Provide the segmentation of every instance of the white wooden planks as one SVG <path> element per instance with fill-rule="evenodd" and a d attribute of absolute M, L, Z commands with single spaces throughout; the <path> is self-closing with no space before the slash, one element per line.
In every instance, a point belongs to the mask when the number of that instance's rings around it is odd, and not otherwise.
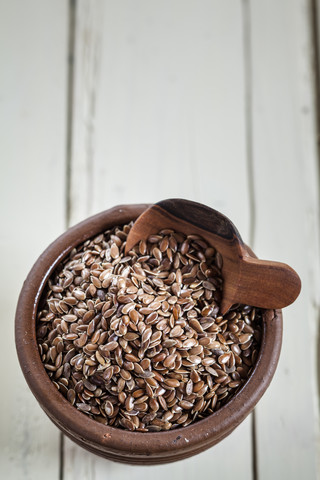
<path fill-rule="evenodd" d="M 74 94 L 71 211 L 71 224 L 90 214 L 110 207 L 115 204 L 154 201 L 171 197 L 184 197 L 200 201 L 223 211 L 236 223 L 244 238 L 248 240 L 250 219 L 248 190 L 246 149 L 243 41 L 241 2 L 197 1 L 152 2 L 144 1 L 105 2 L 80 0 L 77 5 L 75 89 Z M 196 474 L 206 475 L 219 472 L 223 478 L 252 478 L 251 426 L 249 418 L 237 431 L 220 445 L 190 460 L 162 467 L 131 467 L 115 464 L 88 454 L 65 438 L 64 478 L 103 479 L 108 473 L 110 478 L 124 478 L 128 475 L 159 478 L 168 473 L 179 478 L 192 479 Z M 225 470 L 225 453 L 231 451 L 234 459 Z"/>
<path fill-rule="evenodd" d="M 74 133 L 73 144 L 73 216 L 72 223 L 83 217 L 83 212 L 95 211 L 109 207 L 118 202 L 143 202 L 178 196 L 196 199 L 212 205 L 230 215 L 245 235 L 248 229 L 248 200 L 245 164 L 246 147 L 245 142 L 242 25 L 240 2 L 196 1 L 152 2 L 101 2 L 92 0 L 78 2 L 76 52 Z"/>
<path fill-rule="evenodd" d="M 71 163 L 70 220 L 70 224 L 74 224 L 83 219 L 91 213 L 94 193 L 93 186 L 93 175 L 96 167 L 95 162 L 96 138 L 96 114 L 98 98 L 99 74 L 101 67 L 101 55 L 103 27 L 103 2 L 92 0 L 76 1 L 75 20 L 75 54 L 74 59 L 75 63 L 74 74 L 73 97 Z"/>
<path fill-rule="evenodd" d="M 17 480 L 59 479 L 59 433 L 40 408 L 25 383 L 16 356 L 13 333 L 15 308 L 22 283 L 35 260 L 45 248 L 64 229 L 64 191 L 67 45 L 67 3 L 62 0 L 55 1 L 31 0 L 27 2 L 13 1 L 0 3 L 0 60 L 1 64 L 0 89 L 1 172 L 0 205 L 2 224 L 0 240 L 2 254 L 1 297 L 1 387 L 0 410 L 1 420 L 0 453 L 1 477 Z"/>
<path fill-rule="evenodd" d="M 103 52 L 101 56 L 101 73 L 97 95 L 95 138 L 96 150 L 93 182 L 94 198 L 93 206 L 95 210 L 107 205 L 113 205 L 116 199 L 121 202 L 155 201 L 159 199 L 178 196 L 196 199 L 216 206 L 229 213 L 245 219 L 239 228 L 245 229 L 247 215 L 242 215 L 241 206 L 247 206 L 247 195 L 242 193 L 243 197 L 236 207 L 233 201 L 232 189 L 236 189 L 239 181 L 246 182 L 244 164 L 245 158 L 242 31 L 240 2 L 227 2 L 222 7 L 221 2 L 203 1 L 146 2 L 123 2 L 116 7 L 112 1 L 104 11 L 103 38 Z M 222 180 L 229 171 L 228 195 Z"/>
<path fill-rule="evenodd" d="M 315 101 L 312 89 L 312 50 L 308 13 L 309 2 L 305 0 L 285 1 L 281 2 L 266 0 L 251 3 L 253 94 L 253 135 L 254 173 L 256 200 L 256 227 L 254 248 L 259 257 L 282 260 L 295 267 L 302 279 L 302 293 L 294 305 L 284 310 L 284 332 L 282 356 L 273 383 L 258 407 L 257 414 L 258 478 L 262 480 L 274 478 L 307 479 L 316 479 L 316 460 L 319 426 L 316 375 L 316 345 L 319 311 L 319 203 L 315 118 Z"/>
<path fill-rule="evenodd" d="M 66 440 L 64 479 L 71 480 L 76 480 L 79 478 L 87 480 L 97 480 L 106 478 L 120 480 L 146 480 L 151 478 L 155 480 L 166 478 L 175 478 L 181 480 L 189 480 L 197 478 L 204 475 L 210 478 L 214 476 L 214 478 L 231 479 L 236 473 L 236 471 L 240 472 L 238 478 L 244 480 L 252 478 L 248 464 L 248 456 L 246 439 L 250 428 L 250 418 L 248 418 L 228 437 L 221 443 L 202 453 L 193 457 L 177 462 L 169 464 L 156 466 L 147 466 L 126 465 L 110 461 L 93 455 L 76 446 L 70 440 Z M 235 457 L 234 464 L 228 463 L 226 459 L 229 451 Z"/>

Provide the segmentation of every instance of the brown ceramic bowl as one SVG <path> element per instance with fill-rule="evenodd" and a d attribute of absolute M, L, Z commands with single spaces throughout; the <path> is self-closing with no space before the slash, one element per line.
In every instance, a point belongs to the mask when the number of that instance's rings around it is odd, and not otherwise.
<path fill-rule="evenodd" d="M 21 368 L 29 386 L 42 408 L 59 429 L 79 445 L 96 454 L 112 460 L 134 464 L 160 464 L 186 458 L 201 452 L 217 443 L 232 432 L 250 413 L 266 390 L 275 372 L 280 353 L 282 334 L 282 311 L 267 310 L 263 316 L 263 337 L 257 363 L 252 374 L 246 383 L 230 401 L 218 411 L 204 419 L 185 427 L 158 433 L 147 433 L 131 432 L 103 425 L 83 414 L 70 404 L 56 388 L 49 378 L 41 361 L 37 346 L 35 323 L 38 304 L 47 281 L 59 263 L 65 258 L 72 248 L 88 239 L 113 226 L 123 224 L 136 219 L 149 205 L 123 205 L 108 210 L 89 218 L 70 229 L 51 244 L 37 260 L 24 283 L 18 302 L 15 322 L 16 346 Z"/>

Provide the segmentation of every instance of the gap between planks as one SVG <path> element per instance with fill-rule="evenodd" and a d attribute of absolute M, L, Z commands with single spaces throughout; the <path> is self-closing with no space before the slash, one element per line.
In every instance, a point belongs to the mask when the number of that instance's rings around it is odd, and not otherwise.
<path fill-rule="evenodd" d="M 68 5 L 68 34 L 67 57 L 67 94 L 66 103 L 67 107 L 66 112 L 67 121 L 66 130 L 67 128 L 66 137 L 65 178 L 65 227 L 67 230 L 70 226 L 71 208 L 71 175 L 72 153 L 73 127 L 73 116 L 74 94 L 74 76 L 75 54 L 76 22 L 76 14 L 77 0 L 69 0 Z M 60 432 L 59 465 L 59 480 L 63 480 L 64 476 L 64 434 Z"/>
<path fill-rule="evenodd" d="M 319 0 L 310 0 L 309 9 L 309 17 L 310 33 L 311 37 L 310 42 L 313 46 L 312 58 L 313 76 L 313 85 L 316 109 L 315 107 L 316 137 L 316 143 L 318 166 L 318 196 L 320 191 L 320 5 Z M 316 353 L 318 361 L 316 366 L 317 372 L 316 383 L 317 381 L 318 410 L 320 413 L 320 307 L 318 307 L 317 324 L 317 330 Z M 318 475 L 320 475 L 320 441 L 318 438 Z M 318 202 L 320 202 L 320 198 L 318 198 Z"/>
<path fill-rule="evenodd" d="M 249 245 L 254 251 L 256 220 L 254 177 L 253 146 L 253 130 L 252 107 L 252 63 L 251 40 L 251 16 L 250 14 L 251 4 L 250 0 L 242 0 L 243 39 L 244 63 L 244 71 L 245 121 L 246 151 L 248 183 L 249 217 Z M 258 480 L 258 468 L 257 445 L 256 416 L 254 409 L 251 415 L 252 467 L 252 476 L 253 480 Z"/>
<path fill-rule="evenodd" d="M 72 159 L 73 124 L 74 91 L 74 78 L 75 56 L 76 19 L 77 0 L 69 0 L 68 7 L 68 42 L 67 59 L 68 63 L 67 94 L 67 109 L 66 113 L 67 119 L 66 149 L 65 194 L 65 203 L 66 207 L 65 214 L 65 222 L 66 228 L 70 228 L 71 208 L 72 208 L 71 201 L 71 181 Z"/>

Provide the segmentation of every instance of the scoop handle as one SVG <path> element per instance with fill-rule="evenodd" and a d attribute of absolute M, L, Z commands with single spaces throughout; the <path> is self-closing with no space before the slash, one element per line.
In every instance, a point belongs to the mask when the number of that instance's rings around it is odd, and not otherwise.
<path fill-rule="evenodd" d="M 281 309 L 293 303 L 299 294 L 301 289 L 301 281 L 297 273 L 289 266 L 283 263 L 258 259 L 247 254 L 242 260 L 240 270 L 240 281 L 234 294 L 236 301 L 242 303 L 268 309 Z"/>

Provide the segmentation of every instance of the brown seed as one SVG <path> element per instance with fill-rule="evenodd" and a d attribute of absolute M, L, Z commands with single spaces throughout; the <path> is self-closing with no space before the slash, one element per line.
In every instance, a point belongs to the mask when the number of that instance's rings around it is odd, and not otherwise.
<path fill-rule="evenodd" d="M 146 358 L 144 358 L 140 363 L 141 367 L 145 370 L 149 369 L 151 365 L 151 363 L 150 359 Z"/>
<path fill-rule="evenodd" d="M 202 389 L 204 385 L 204 381 L 202 380 L 198 382 L 194 385 L 193 390 L 193 392 L 197 393 L 198 392 Z"/>
<path fill-rule="evenodd" d="M 133 410 L 134 406 L 134 398 L 132 396 L 128 396 L 125 402 L 125 407 L 127 411 L 129 411 Z"/>
<path fill-rule="evenodd" d="M 112 258 L 115 259 L 119 257 L 119 249 L 116 243 L 113 243 L 111 246 L 110 253 Z"/>
<path fill-rule="evenodd" d="M 83 347 L 87 341 L 88 336 L 87 335 L 85 332 L 80 335 L 79 339 L 78 339 L 74 341 L 74 345 L 78 347 L 79 348 Z"/>
<path fill-rule="evenodd" d="M 112 341 L 108 343 L 102 348 L 106 351 L 113 351 L 119 346 L 117 342 L 116 341 Z"/>
<path fill-rule="evenodd" d="M 141 342 L 143 343 L 150 339 L 150 338 L 152 334 L 152 329 L 151 327 L 147 327 L 144 331 L 142 335 Z"/>
<path fill-rule="evenodd" d="M 171 387 L 175 387 L 175 388 L 179 387 L 180 383 L 179 380 L 172 378 L 168 378 L 164 380 L 164 383 L 169 386 Z"/>
<path fill-rule="evenodd" d="M 123 369 L 120 369 L 120 374 L 123 379 L 126 380 L 126 381 L 131 379 L 131 374 L 127 371 Z"/>
<path fill-rule="evenodd" d="M 139 243 L 139 252 L 141 255 L 145 255 L 145 254 L 147 250 L 147 245 L 145 241 L 146 240 L 141 240 Z"/>
<path fill-rule="evenodd" d="M 204 406 L 205 402 L 204 403 L 204 398 L 202 397 L 200 398 L 196 401 L 196 402 L 194 406 L 193 411 L 197 412 L 202 410 Z"/>
<path fill-rule="evenodd" d="M 178 337 L 182 335 L 183 333 L 183 332 L 182 328 L 178 325 L 176 326 L 172 329 L 170 333 L 170 337 Z"/>
<path fill-rule="evenodd" d="M 64 336 L 63 338 L 68 341 L 72 341 L 77 339 L 78 337 L 78 335 L 74 333 L 70 333 L 65 335 Z"/>
<path fill-rule="evenodd" d="M 151 410 L 155 412 L 159 410 L 159 404 L 156 399 L 152 398 L 149 401 L 149 405 Z"/>
<path fill-rule="evenodd" d="M 168 409 L 168 408 L 165 398 L 161 395 L 158 397 L 158 401 L 160 405 L 163 409 L 163 410 L 167 411 Z"/>
<path fill-rule="evenodd" d="M 153 255 L 160 263 L 162 259 L 162 254 L 160 249 L 158 248 L 154 248 L 153 251 Z"/>
<path fill-rule="evenodd" d="M 239 342 L 240 344 L 244 344 L 250 340 L 252 336 L 252 334 L 243 334 L 239 336 Z"/>
<path fill-rule="evenodd" d="M 215 359 L 211 357 L 207 357 L 202 360 L 202 365 L 207 366 L 209 366 L 215 363 Z"/>
<path fill-rule="evenodd" d="M 164 367 L 169 368 L 173 367 L 175 363 L 176 355 L 174 354 L 170 355 L 163 361 L 163 363 Z"/>
<path fill-rule="evenodd" d="M 95 323 L 93 319 L 89 324 L 87 330 L 87 334 L 88 336 L 92 336 L 94 332 L 95 327 Z"/>
<path fill-rule="evenodd" d="M 196 332 L 201 333 L 203 332 L 203 329 L 201 325 L 197 319 L 192 318 L 192 319 L 189 320 L 189 323 L 190 325 Z"/>
<path fill-rule="evenodd" d="M 221 364 L 225 364 L 229 361 L 230 357 L 230 353 L 226 353 L 224 354 L 219 356 L 218 361 Z"/>
<path fill-rule="evenodd" d="M 86 413 L 90 412 L 91 408 L 92 407 L 88 404 L 84 403 L 77 403 L 76 405 L 79 410 L 85 413 Z"/>
<path fill-rule="evenodd" d="M 133 332 L 129 332 L 125 334 L 123 338 L 128 341 L 133 341 L 137 339 L 138 337 L 139 339 L 139 335 Z"/>
<path fill-rule="evenodd" d="M 86 324 L 90 322 L 95 316 L 95 314 L 94 310 L 90 310 L 86 312 L 83 317 L 83 322 Z"/>
<path fill-rule="evenodd" d="M 126 429 L 131 430 L 129 431 L 133 431 L 135 430 L 135 426 L 132 420 L 130 420 L 126 418 L 121 418 L 120 422 L 119 422 L 121 426 L 122 426 Z"/>
<path fill-rule="evenodd" d="M 72 293 L 73 293 L 73 295 L 77 300 L 81 300 L 81 301 L 85 300 L 86 296 L 84 292 L 82 290 L 75 288 Z"/>
<path fill-rule="evenodd" d="M 67 393 L 67 398 L 69 402 L 73 405 L 74 405 L 76 397 L 76 394 L 74 390 L 73 389 L 69 389 Z"/>
<path fill-rule="evenodd" d="M 187 395 L 191 395 L 193 391 L 193 383 L 191 379 L 189 379 L 186 385 L 186 393 Z"/>
<path fill-rule="evenodd" d="M 160 245 L 159 248 L 162 253 L 166 251 L 169 247 L 169 240 L 167 236 L 165 237 L 160 241 Z"/>
<path fill-rule="evenodd" d="M 223 262 L 221 254 L 218 252 L 216 252 L 215 261 L 216 265 L 219 270 L 221 270 Z"/>
<path fill-rule="evenodd" d="M 105 403 L 104 409 L 107 416 L 112 417 L 114 412 L 114 408 L 112 403 L 111 402 L 107 400 Z"/>
<path fill-rule="evenodd" d="M 71 323 L 76 321 L 77 320 L 78 320 L 77 316 L 72 314 L 67 314 L 69 315 L 65 315 L 61 318 L 66 322 Z"/>
<path fill-rule="evenodd" d="M 214 291 L 216 290 L 216 288 L 212 283 L 208 281 L 204 281 L 203 283 L 203 287 L 206 289 Z"/>
<path fill-rule="evenodd" d="M 195 383 L 199 382 L 201 379 L 200 375 L 199 374 L 196 370 L 192 370 L 190 376 L 191 380 Z"/>
<path fill-rule="evenodd" d="M 228 386 L 231 388 L 236 388 L 240 386 L 241 384 L 241 382 L 239 381 L 232 381 L 230 382 L 229 382 Z"/>
<path fill-rule="evenodd" d="M 140 318 L 140 314 L 135 310 L 133 309 L 129 311 L 129 316 L 132 321 L 136 324 L 137 324 Z"/>
<path fill-rule="evenodd" d="M 190 402 L 185 400 L 181 400 L 179 403 L 179 404 L 182 408 L 186 410 L 191 410 L 189 409 L 193 408 L 193 403 Z"/>
<path fill-rule="evenodd" d="M 200 357 L 196 355 L 191 355 L 187 357 L 187 360 L 191 363 L 195 365 L 197 365 L 201 363 L 201 357 Z"/>
<path fill-rule="evenodd" d="M 182 345 L 183 348 L 188 349 L 189 349 L 193 347 L 197 344 L 197 342 L 194 338 L 190 338 L 190 339 L 185 340 Z"/>
<path fill-rule="evenodd" d="M 115 313 L 117 309 L 116 307 L 113 307 L 105 311 L 103 315 L 105 318 L 109 318 L 110 317 Z"/>

